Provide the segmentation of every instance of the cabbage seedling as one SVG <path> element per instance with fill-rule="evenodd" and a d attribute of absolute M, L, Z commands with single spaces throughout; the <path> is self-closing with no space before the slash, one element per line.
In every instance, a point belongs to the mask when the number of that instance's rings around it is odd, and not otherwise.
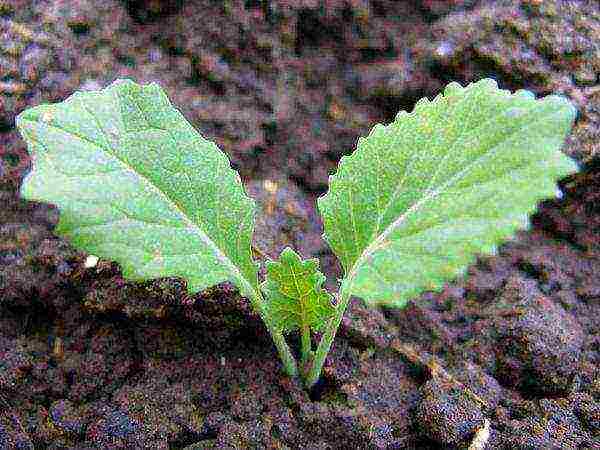
<path fill-rule="evenodd" d="M 237 286 L 261 317 L 273 339 L 287 375 L 302 377 L 308 389 L 317 381 L 351 296 L 361 297 L 367 304 L 400 307 L 424 290 L 437 289 L 464 270 L 477 254 L 493 252 L 501 241 L 528 224 L 528 217 L 539 200 L 555 194 L 555 181 L 578 168 L 559 150 L 575 119 L 575 108 L 563 97 L 549 96 L 538 100 L 527 90 L 514 93 L 499 89 L 493 80 L 485 79 L 464 87 L 452 82 L 434 100 L 420 99 L 411 113 L 400 112 L 390 125 L 376 125 L 366 138 L 360 138 L 354 154 L 342 158 L 336 174 L 330 177 L 329 191 L 317 201 L 324 225 L 324 237 L 341 263 L 345 273 L 335 298 L 322 288 L 324 278 L 315 259 L 303 260 L 290 248 L 285 249 L 277 261 L 267 261 L 267 277 L 261 284 L 251 250 L 256 204 L 246 195 L 238 173 L 233 170 L 226 155 L 212 142 L 200 135 L 172 105 L 158 84 L 139 85 L 129 80 L 118 80 L 99 92 L 77 92 L 61 103 L 34 107 L 18 115 L 17 124 L 31 151 L 35 165 L 22 184 L 21 193 L 24 198 L 55 203 L 61 211 L 56 233 L 67 238 L 78 249 L 120 263 L 125 277 L 134 281 L 174 275 L 186 279 L 188 291 L 192 294 L 226 280 Z M 284 336 L 295 329 L 301 333 L 300 368 Z M 315 331 L 322 337 L 314 350 L 311 337 Z"/>

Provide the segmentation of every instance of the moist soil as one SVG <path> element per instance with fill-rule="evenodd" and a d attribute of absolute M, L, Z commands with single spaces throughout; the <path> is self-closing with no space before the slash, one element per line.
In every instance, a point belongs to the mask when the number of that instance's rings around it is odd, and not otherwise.
<path fill-rule="evenodd" d="M 595 1 L 452 1 L 300 0 L 294 1 L 0 0 L 0 389 L 0 449 L 201 449 L 205 448 L 384 449 L 600 449 L 600 143 L 600 6 Z M 491 76 L 505 89 L 526 88 L 541 96 L 555 92 L 569 97 L 579 110 L 576 124 L 563 150 L 579 162 L 581 170 L 558 182 L 557 197 L 540 203 L 528 227 L 500 246 L 494 256 L 482 256 L 461 276 L 438 292 L 426 292 L 402 309 L 368 309 L 357 299 L 349 307 L 317 387 L 310 393 L 283 373 L 273 345 L 260 320 L 232 286 L 223 284 L 189 297 L 183 280 L 172 278 L 135 283 L 124 280 L 118 265 L 103 259 L 93 268 L 84 268 L 85 255 L 52 233 L 60 215 L 55 206 L 21 200 L 17 189 L 32 165 L 24 143 L 14 128 L 14 116 L 28 106 L 62 100 L 78 89 L 99 89 L 119 77 L 159 82 L 189 121 L 227 153 L 259 207 L 255 244 L 273 258 L 288 244 L 307 257 L 318 257 L 332 289 L 341 269 L 321 238 L 322 225 L 314 207 L 337 163 L 376 122 L 390 122 L 400 109 L 410 110 L 419 97 L 433 97 L 450 80 L 466 83 Z"/>

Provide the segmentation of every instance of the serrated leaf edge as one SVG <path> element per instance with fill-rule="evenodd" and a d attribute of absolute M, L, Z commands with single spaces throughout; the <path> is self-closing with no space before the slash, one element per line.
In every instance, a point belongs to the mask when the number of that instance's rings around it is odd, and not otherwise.
<path fill-rule="evenodd" d="M 458 83 L 452 82 L 447 85 L 442 93 L 436 95 L 432 101 L 425 97 L 416 102 L 412 112 L 400 111 L 392 122 L 386 125 L 378 123 L 373 126 L 366 137 L 360 137 L 359 140 L 369 138 L 380 129 L 391 127 L 400 118 L 404 116 L 413 116 L 422 113 L 424 109 L 428 109 L 435 106 L 449 94 L 459 91 L 464 91 L 477 84 L 487 85 L 486 88 L 495 90 L 503 95 L 511 97 L 526 96 L 536 101 L 567 101 L 567 105 L 571 107 L 574 119 L 577 111 L 570 102 L 561 96 L 551 95 L 537 99 L 533 93 L 523 89 L 513 92 L 503 89 L 499 89 L 496 81 L 492 79 L 484 79 L 476 82 L 470 83 L 463 87 Z M 433 199 L 453 182 L 460 178 L 473 164 L 469 164 L 439 188 L 420 199 L 391 224 L 370 244 L 366 247 L 345 275 L 342 281 L 342 290 L 351 290 L 353 280 L 360 268 L 384 243 L 387 238 L 404 220 L 411 213 L 416 210 L 425 202 Z M 338 164 L 338 168 L 346 161 L 350 161 L 355 158 L 355 154 L 359 147 L 359 142 L 352 154 L 342 156 Z M 328 184 L 330 187 L 335 184 L 338 177 L 338 170 L 329 176 Z M 319 207 L 326 200 L 329 190 L 317 200 Z M 534 204 L 524 216 L 523 222 L 527 222 L 528 215 L 536 208 Z M 322 236 L 325 241 L 329 243 L 327 233 L 323 232 Z M 487 152 L 472 163 L 479 161 L 491 152 Z M 555 114 L 563 112 L 559 110 Z M 476 259 L 474 254 L 472 260 Z M 498 245 L 493 245 L 494 249 Z M 527 127 L 531 126 L 530 122 Z"/>
<path fill-rule="evenodd" d="M 325 277 L 319 269 L 319 260 L 315 258 L 304 259 L 290 247 L 286 247 L 281 253 L 278 260 L 271 260 L 266 262 L 268 272 L 271 266 L 282 265 L 282 258 L 287 255 L 295 258 L 300 265 L 311 262 L 315 264 L 314 272 L 308 276 L 314 281 L 311 287 L 311 291 L 318 295 L 321 293 L 326 295 L 330 303 L 333 296 L 322 287 L 325 281 Z M 280 283 L 273 278 L 267 277 L 260 287 L 266 292 L 273 290 L 279 295 L 288 299 L 292 302 L 300 303 L 302 312 L 301 317 L 306 320 L 306 309 L 302 300 L 306 295 L 301 296 L 301 298 L 292 297 L 282 292 Z M 297 281 L 295 272 L 291 271 L 297 291 L 300 291 Z M 298 316 L 294 309 L 283 309 L 291 313 L 287 317 Z M 309 325 L 312 330 L 319 331 L 325 325 L 326 319 L 321 327 L 317 327 Z M 331 314 L 334 315 L 335 308 L 332 306 Z M 267 295 L 267 301 L 269 301 L 269 296 Z"/>
<path fill-rule="evenodd" d="M 174 209 L 182 218 L 187 227 L 193 230 L 197 230 L 197 234 L 205 245 L 212 251 L 216 259 L 232 273 L 242 285 L 240 287 L 242 291 L 255 297 L 259 295 L 257 290 L 246 278 L 235 264 L 222 251 L 199 226 L 189 219 L 178 204 L 164 193 L 150 180 L 142 174 L 137 172 L 133 168 L 102 144 L 94 142 L 87 138 L 43 121 L 44 126 L 56 128 L 65 133 L 70 134 L 103 150 L 113 157 L 126 171 L 143 180 L 146 185 Z M 103 91 L 112 90 L 115 95 L 119 95 L 118 86 L 129 84 L 130 80 L 124 80 L 120 79 L 115 81 L 101 91 L 93 91 L 98 93 Z M 24 117 L 25 111 L 17 116 L 16 121 L 17 128 L 22 129 L 20 124 L 28 122 L 34 124 L 39 124 L 39 121 L 29 120 Z M 158 84 L 154 82 L 146 85 L 139 85 L 145 88 L 159 89 L 157 90 L 165 95 Z M 27 138 L 35 142 L 42 147 L 46 147 L 41 142 L 28 134 Z M 80 93 L 76 92 L 65 99 L 62 103 L 66 102 L 80 95 Z M 244 195 L 252 200 L 246 193 L 243 186 L 240 182 Z M 175 108 L 170 101 L 167 96 L 167 100 L 170 107 Z M 239 181 L 239 174 L 230 167 L 229 170 L 234 171 Z M 33 171 L 30 171 L 29 177 L 33 177 Z M 222 153 L 218 147 L 213 146 L 218 151 Z M 21 189 L 26 185 L 23 182 Z M 194 132 L 198 135 L 197 131 L 194 128 Z M 255 213 L 254 207 L 251 214 Z M 254 263 L 250 255 L 251 262 Z M 93 113 L 89 113 L 94 117 Z M 102 126 L 98 129 L 102 130 Z"/>

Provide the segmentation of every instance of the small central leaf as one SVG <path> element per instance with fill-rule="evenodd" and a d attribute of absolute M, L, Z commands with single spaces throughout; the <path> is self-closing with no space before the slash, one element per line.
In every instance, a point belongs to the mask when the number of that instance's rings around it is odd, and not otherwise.
<path fill-rule="evenodd" d="M 288 246 L 281 254 L 278 262 L 272 261 L 267 262 L 267 277 L 262 286 L 267 298 L 265 309 L 269 318 L 277 329 L 288 332 L 298 329 L 311 329 L 318 332 L 334 314 L 331 296 L 321 288 L 326 277 L 318 270 L 318 259 L 303 260 Z"/>

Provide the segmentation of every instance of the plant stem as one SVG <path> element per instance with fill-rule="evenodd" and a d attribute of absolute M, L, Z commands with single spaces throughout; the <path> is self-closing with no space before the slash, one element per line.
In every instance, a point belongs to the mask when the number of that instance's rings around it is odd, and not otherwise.
<path fill-rule="evenodd" d="M 286 342 L 282 332 L 273 327 L 263 309 L 264 299 L 259 289 L 251 300 L 254 308 L 259 314 L 262 320 L 267 328 L 278 351 L 279 356 L 284 366 L 284 370 L 289 377 L 298 378 L 298 368 L 296 360 Z"/>
<path fill-rule="evenodd" d="M 306 323 L 304 323 L 302 328 L 301 339 L 301 369 L 303 373 L 311 355 L 311 345 L 310 326 Z"/>
<path fill-rule="evenodd" d="M 340 324 L 349 302 L 350 296 L 350 289 L 342 282 L 338 296 L 338 303 L 335 315 L 329 322 L 316 350 L 314 359 L 310 370 L 305 380 L 306 389 L 310 389 L 315 385 L 319 378 L 325 361 L 330 349 Z"/>
<path fill-rule="evenodd" d="M 298 369 L 296 361 L 289 348 L 282 333 L 279 331 L 273 329 L 269 329 L 271 335 L 279 354 L 279 356 L 283 364 L 285 372 L 289 377 L 294 378 L 298 378 Z"/>

